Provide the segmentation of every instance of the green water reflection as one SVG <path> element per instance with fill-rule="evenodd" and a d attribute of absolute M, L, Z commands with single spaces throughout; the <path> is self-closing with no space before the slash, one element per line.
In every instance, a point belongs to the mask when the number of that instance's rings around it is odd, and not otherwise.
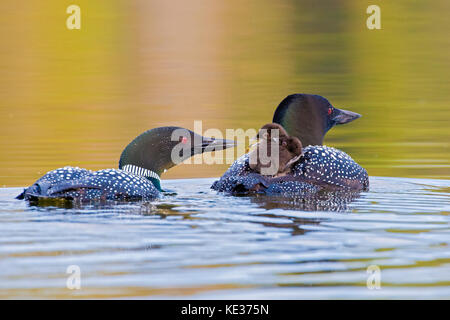
<path fill-rule="evenodd" d="M 170 1 L 98 1 L 78 0 L 82 15 L 82 30 L 68 30 L 65 26 L 66 8 L 72 1 L 3 1 L 0 5 L 2 16 L 0 63 L 0 186 L 22 186 L 31 183 L 41 174 L 56 167 L 72 165 L 94 169 L 116 167 L 121 150 L 135 136 L 148 128 L 165 125 L 179 125 L 193 129 L 193 120 L 203 120 L 203 128 L 257 128 L 269 121 L 276 106 L 286 95 L 298 92 L 322 94 L 335 105 L 363 114 L 363 118 L 351 124 L 333 129 L 327 136 L 325 143 L 345 150 L 367 169 L 370 175 L 450 178 L 449 145 L 450 94 L 449 19 L 450 3 L 445 0 L 428 1 L 420 0 L 381 1 L 382 30 L 368 30 L 365 23 L 368 1 L 234 1 Z M 162 178 L 175 178 L 219 176 L 228 165 L 192 165 L 176 167 Z"/>

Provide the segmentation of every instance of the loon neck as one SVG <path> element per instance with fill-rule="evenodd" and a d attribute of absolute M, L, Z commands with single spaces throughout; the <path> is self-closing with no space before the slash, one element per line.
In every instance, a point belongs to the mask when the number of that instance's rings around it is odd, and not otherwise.
<path fill-rule="evenodd" d="M 235 145 L 234 141 L 230 141 L 222 139 L 218 139 L 203 137 L 185 128 L 173 127 L 160 127 L 148 130 L 138 136 L 125 147 L 120 157 L 119 164 L 119 168 L 147 178 L 152 181 L 157 188 L 160 189 L 160 175 L 167 170 L 196 154 L 217 150 L 222 150 Z"/>
<path fill-rule="evenodd" d="M 160 176 L 156 173 L 154 171 L 137 166 L 128 164 L 128 165 L 123 166 L 121 169 L 128 172 L 144 177 L 151 181 L 154 185 L 159 191 L 162 191 L 161 186 L 161 181 Z"/>
<path fill-rule="evenodd" d="M 172 128 L 168 127 L 162 127 L 149 130 L 141 134 L 131 141 L 123 151 L 120 158 L 119 165 L 119 169 L 144 177 L 152 182 L 153 185 L 160 191 L 162 192 L 160 176 L 165 169 L 170 167 L 170 154 L 168 142 Z"/>

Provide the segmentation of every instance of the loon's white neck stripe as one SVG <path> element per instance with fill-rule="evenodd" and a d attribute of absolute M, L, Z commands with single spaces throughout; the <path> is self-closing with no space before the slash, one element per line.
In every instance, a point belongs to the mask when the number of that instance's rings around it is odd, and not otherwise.
<path fill-rule="evenodd" d="M 132 165 L 126 165 L 122 167 L 122 170 L 133 173 L 137 175 L 152 178 L 156 178 L 154 179 L 160 180 L 160 178 L 158 174 L 152 171 L 138 166 Z"/>

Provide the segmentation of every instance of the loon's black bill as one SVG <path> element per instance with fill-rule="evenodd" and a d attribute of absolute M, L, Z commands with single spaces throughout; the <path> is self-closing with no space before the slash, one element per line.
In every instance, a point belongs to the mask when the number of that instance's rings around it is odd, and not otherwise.
<path fill-rule="evenodd" d="M 223 150 L 231 147 L 235 147 L 236 146 L 236 142 L 232 140 L 220 139 L 211 138 L 203 137 L 202 140 L 201 151 L 204 152 L 209 152 Z"/>
<path fill-rule="evenodd" d="M 335 108 L 335 115 L 333 118 L 336 124 L 345 124 L 350 122 L 361 117 L 361 115 L 357 113 L 351 111 L 340 109 Z"/>

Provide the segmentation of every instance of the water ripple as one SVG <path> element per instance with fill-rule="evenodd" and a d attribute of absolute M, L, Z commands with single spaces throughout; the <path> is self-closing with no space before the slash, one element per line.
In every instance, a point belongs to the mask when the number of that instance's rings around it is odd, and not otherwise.
<path fill-rule="evenodd" d="M 371 181 L 371 191 L 350 197 L 347 202 L 326 194 L 312 206 L 297 199 L 285 199 L 273 197 L 234 197 L 217 194 L 208 188 L 214 179 L 166 180 L 163 185 L 171 192 L 155 203 L 79 208 L 30 207 L 25 203 L 14 199 L 20 188 L 0 189 L 0 276 L 1 298 L 45 297 L 50 298 L 77 297 L 121 297 L 262 298 L 450 298 L 450 216 L 450 180 L 440 180 L 373 177 Z M 73 264 L 80 266 L 82 274 L 82 290 L 66 289 L 66 267 Z M 366 288 L 367 268 L 370 264 L 381 267 L 381 289 L 373 291 Z"/>

